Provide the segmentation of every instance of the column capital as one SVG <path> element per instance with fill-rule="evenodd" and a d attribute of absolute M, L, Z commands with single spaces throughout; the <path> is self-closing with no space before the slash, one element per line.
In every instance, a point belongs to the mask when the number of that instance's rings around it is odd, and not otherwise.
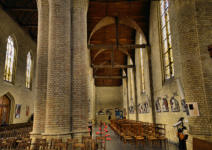
<path fill-rule="evenodd" d="M 84 9 L 87 13 L 88 8 L 89 0 L 72 0 L 72 8 L 75 9 Z"/>
<path fill-rule="evenodd" d="M 42 7 L 48 7 L 49 3 L 48 0 L 37 0 L 37 6 L 38 10 Z"/>

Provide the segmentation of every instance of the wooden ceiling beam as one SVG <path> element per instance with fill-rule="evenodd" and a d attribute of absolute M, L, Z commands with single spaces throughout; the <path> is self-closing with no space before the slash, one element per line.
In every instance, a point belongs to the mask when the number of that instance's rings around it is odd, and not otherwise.
<path fill-rule="evenodd" d="M 112 65 L 114 66 L 110 65 L 96 65 L 92 64 L 92 67 L 96 69 L 99 68 L 115 68 L 119 69 L 117 68 L 123 69 L 130 68 L 134 68 L 134 65 Z"/>
<path fill-rule="evenodd" d="M 18 11 L 31 12 L 36 12 L 38 10 L 35 8 L 6 8 L 6 10 L 11 11 Z"/>
<path fill-rule="evenodd" d="M 94 76 L 95 79 L 119 79 L 128 78 L 126 76 Z"/>
<path fill-rule="evenodd" d="M 117 45 L 115 44 L 88 44 L 88 48 L 91 49 L 117 49 Z M 144 44 L 120 44 L 119 43 L 118 48 L 127 49 L 144 48 L 148 45 Z"/>

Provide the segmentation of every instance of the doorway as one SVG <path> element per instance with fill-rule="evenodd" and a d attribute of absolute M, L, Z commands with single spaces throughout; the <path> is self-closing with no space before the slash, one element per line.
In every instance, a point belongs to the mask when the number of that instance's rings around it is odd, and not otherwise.
<path fill-rule="evenodd" d="M 0 98 L 0 125 L 4 125 L 9 124 L 10 110 L 10 104 L 11 106 L 10 99 L 5 95 L 1 97 Z"/>

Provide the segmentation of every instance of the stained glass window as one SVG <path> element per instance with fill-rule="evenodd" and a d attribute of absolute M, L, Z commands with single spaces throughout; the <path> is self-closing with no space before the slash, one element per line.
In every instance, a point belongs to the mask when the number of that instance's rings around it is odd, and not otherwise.
<path fill-rule="evenodd" d="M 9 82 L 12 82 L 13 80 L 15 61 L 15 50 L 13 38 L 10 36 L 9 35 L 7 42 L 7 46 L 6 55 L 5 64 L 4 79 L 5 80 Z"/>
<path fill-rule="evenodd" d="M 145 85 L 144 72 L 144 61 L 143 54 L 143 50 L 144 49 L 140 48 L 140 65 L 141 69 L 140 67 L 141 71 L 141 89 L 143 93 L 145 90 Z M 142 39 L 140 35 L 140 44 L 142 44 Z"/>
<path fill-rule="evenodd" d="M 164 75 L 165 79 L 169 79 L 174 76 L 174 72 L 173 57 L 172 52 L 171 35 L 170 28 L 169 15 L 168 11 L 169 7 L 169 1 L 167 0 L 161 0 L 160 3 L 160 8 L 161 22 L 162 42 L 162 49 L 163 59 Z"/>
<path fill-rule="evenodd" d="M 27 57 L 26 73 L 26 86 L 27 88 L 31 88 L 31 79 L 32 65 L 32 57 L 30 52 L 28 52 Z"/>

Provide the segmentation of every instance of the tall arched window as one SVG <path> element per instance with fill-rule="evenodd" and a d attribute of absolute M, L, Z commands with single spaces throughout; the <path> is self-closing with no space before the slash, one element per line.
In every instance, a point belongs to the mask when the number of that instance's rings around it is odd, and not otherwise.
<path fill-rule="evenodd" d="M 165 79 L 169 79 L 174 76 L 174 70 L 173 55 L 172 51 L 171 34 L 170 30 L 169 15 L 168 11 L 169 9 L 169 1 L 167 0 L 161 0 L 160 3 L 160 8 L 161 22 L 162 40 L 162 46 L 163 52 L 162 50 L 163 58 L 163 63 L 164 75 Z"/>
<path fill-rule="evenodd" d="M 31 81 L 32 77 L 31 79 L 32 67 L 32 57 L 30 52 L 28 52 L 27 57 L 26 73 L 26 86 L 27 88 L 31 88 L 31 83 L 32 79 Z"/>
<path fill-rule="evenodd" d="M 5 64 L 4 79 L 5 80 L 9 82 L 12 82 L 14 77 L 15 60 L 16 51 L 15 49 L 14 42 L 14 41 L 12 37 L 10 35 L 7 40 L 7 48 L 6 55 Z"/>

